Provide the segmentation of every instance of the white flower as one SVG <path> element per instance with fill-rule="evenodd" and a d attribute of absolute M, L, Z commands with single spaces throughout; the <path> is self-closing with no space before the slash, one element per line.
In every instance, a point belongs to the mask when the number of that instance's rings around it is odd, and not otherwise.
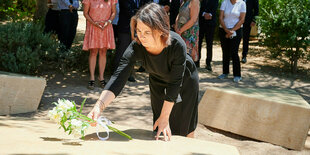
<path fill-rule="evenodd" d="M 64 100 L 65 103 L 69 109 L 73 108 L 74 106 L 74 105 L 71 101 L 67 100 Z"/>
<path fill-rule="evenodd" d="M 59 124 L 60 124 L 61 120 L 64 115 L 65 114 L 61 111 L 58 111 L 56 107 L 54 107 L 52 111 L 51 109 L 48 114 L 48 117 L 52 120 Z"/>
<path fill-rule="evenodd" d="M 69 108 L 66 104 L 65 102 L 61 101 L 59 102 L 58 100 L 59 105 L 58 103 L 57 109 L 58 109 L 64 112 L 65 114 Z"/>
<path fill-rule="evenodd" d="M 69 122 L 71 123 L 72 133 L 75 137 L 81 137 L 85 131 L 89 126 L 89 123 L 80 121 L 81 120 L 73 119 Z"/>
<path fill-rule="evenodd" d="M 72 111 L 68 111 L 65 113 L 67 118 L 70 118 L 70 116 L 73 116 L 73 112 Z"/>
<path fill-rule="evenodd" d="M 72 119 L 71 121 L 71 125 L 73 126 L 71 126 L 73 130 L 77 130 L 78 131 L 82 130 L 82 123 L 83 125 L 82 121 L 76 119 Z"/>

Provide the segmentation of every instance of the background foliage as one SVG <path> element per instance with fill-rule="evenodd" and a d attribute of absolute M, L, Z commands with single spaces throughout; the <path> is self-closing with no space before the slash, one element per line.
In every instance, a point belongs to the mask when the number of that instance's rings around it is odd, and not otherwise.
<path fill-rule="evenodd" d="M 0 20 L 31 20 L 33 17 L 36 10 L 36 0 L 0 0 Z"/>
<path fill-rule="evenodd" d="M 260 16 L 258 20 L 261 30 L 262 44 L 268 47 L 274 57 L 279 57 L 284 56 L 288 58 L 293 73 L 297 72 L 297 63 L 300 58 L 310 58 L 310 53 L 309 49 L 310 43 L 310 0 L 292 0 L 288 1 L 278 0 L 260 0 Z"/>
<path fill-rule="evenodd" d="M 0 25 L 0 59 L 1 63 L 0 66 L 1 70 L 18 73 L 35 74 L 36 72 L 43 63 L 47 61 L 58 61 L 58 45 L 57 41 L 48 34 L 43 34 L 43 29 L 40 24 L 36 24 L 32 22 L 22 22 L 14 22 L 8 23 L 4 25 Z"/>

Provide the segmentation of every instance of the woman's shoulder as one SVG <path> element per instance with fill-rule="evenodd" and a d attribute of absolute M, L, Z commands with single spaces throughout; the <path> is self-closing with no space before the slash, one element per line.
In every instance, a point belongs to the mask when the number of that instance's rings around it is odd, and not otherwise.
<path fill-rule="evenodd" d="M 176 48 L 183 48 L 183 49 L 186 53 L 186 44 L 179 34 L 175 33 L 177 32 L 170 31 L 170 36 L 171 42 L 169 46 L 173 49 Z"/>
<path fill-rule="evenodd" d="M 181 37 L 180 35 L 173 31 L 170 31 L 170 34 L 171 44 L 169 45 L 173 46 L 179 44 L 183 44 L 184 43 L 186 47 L 186 45 L 184 41 Z"/>

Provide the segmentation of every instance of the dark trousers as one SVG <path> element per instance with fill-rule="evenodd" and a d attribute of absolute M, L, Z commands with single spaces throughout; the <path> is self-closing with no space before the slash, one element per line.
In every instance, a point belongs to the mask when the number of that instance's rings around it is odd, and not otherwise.
<path fill-rule="evenodd" d="M 118 37 L 118 33 L 117 28 L 118 30 L 117 25 L 113 25 L 115 24 L 111 25 L 113 26 L 113 30 L 115 42 L 117 43 Z"/>
<path fill-rule="evenodd" d="M 215 29 L 216 25 L 212 26 L 214 25 L 207 25 L 202 28 L 200 28 L 199 33 L 199 59 L 198 63 L 199 62 L 201 58 L 201 54 L 203 38 L 205 37 L 206 39 L 207 56 L 206 61 L 206 65 L 210 65 L 210 64 L 212 60 L 213 42 Z"/>
<path fill-rule="evenodd" d="M 243 47 L 242 58 L 247 57 L 248 52 L 249 40 L 251 28 L 250 24 L 244 24 L 243 27 Z"/>
<path fill-rule="evenodd" d="M 45 20 L 45 24 L 44 33 L 50 33 L 50 32 L 54 33 L 58 35 L 59 33 L 59 17 L 60 11 L 56 10 L 49 9 L 46 15 Z"/>
<path fill-rule="evenodd" d="M 129 33 L 124 33 L 120 32 L 118 33 L 118 37 L 116 52 L 114 57 L 113 66 L 113 73 L 116 70 L 119 65 L 120 60 L 124 53 L 127 48 L 131 42 L 131 34 Z"/>
<path fill-rule="evenodd" d="M 60 30 L 59 37 L 60 43 L 61 43 L 65 46 L 66 50 L 70 49 L 76 34 L 76 30 L 78 22 L 78 16 L 77 11 L 73 11 L 72 13 L 68 10 L 61 10 L 60 13 L 59 20 Z"/>
<path fill-rule="evenodd" d="M 226 33 L 224 30 L 225 29 L 220 28 L 219 31 L 220 40 L 222 49 L 223 57 L 223 61 L 222 59 L 223 65 L 223 74 L 229 74 L 229 67 L 230 61 L 232 58 L 233 64 L 233 75 L 236 76 L 241 76 L 240 61 L 239 54 L 238 56 L 238 51 L 240 43 L 242 36 L 242 28 L 238 29 L 236 32 L 237 35 L 233 38 L 232 39 L 228 38 L 225 37 Z"/>

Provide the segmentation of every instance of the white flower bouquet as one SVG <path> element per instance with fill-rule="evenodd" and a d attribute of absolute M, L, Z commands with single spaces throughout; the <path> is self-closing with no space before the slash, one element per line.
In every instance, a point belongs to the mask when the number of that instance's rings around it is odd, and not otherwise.
<path fill-rule="evenodd" d="M 82 109 L 86 100 L 87 99 L 84 99 L 81 105 L 80 111 L 79 112 L 77 111 L 75 102 L 64 99 L 58 99 L 58 103 L 54 102 L 53 104 L 57 105 L 53 109 L 48 112 L 48 117 L 52 120 L 61 126 L 58 128 L 63 128 L 65 132 L 69 131 L 69 135 L 74 133 L 75 137 L 80 137 L 84 138 L 85 132 L 90 125 L 91 123 L 95 123 L 97 122 L 93 120 L 84 115 L 81 114 Z M 102 126 L 107 129 L 109 129 L 131 140 L 131 136 L 130 136 L 123 132 L 117 129 L 110 126 L 111 122 L 105 118 L 103 119 L 100 118 L 98 124 Z M 108 138 L 100 138 L 98 132 L 97 131 L 98 138 L 104 140 Z M 106 120 L 106 124 L 103 123 L 102 120 Z"/>

